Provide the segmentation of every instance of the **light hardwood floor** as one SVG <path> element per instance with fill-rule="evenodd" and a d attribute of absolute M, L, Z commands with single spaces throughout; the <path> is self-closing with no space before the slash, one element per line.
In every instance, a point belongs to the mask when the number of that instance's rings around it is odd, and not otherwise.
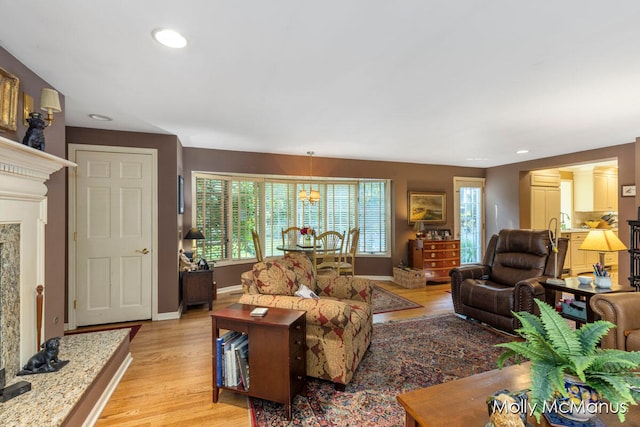
<path fill-rule="evenodd" d="M 211 326 L 208 307 L 192 307 L 178 320 L 138 322 L 143 324 L 131 344 L 132 363 L 104 409 L 96 426 L 207 426 L 244 427 L 250 426 L 246 397 L 223 390 L 216 405 L 212 403 Z M 420 316 L 453 312 L 449 284 L 438 284 L 416 289 L 404 289 L 391 282 L 379 282 L 383 287 L 424 306 L 419 308 L 374 315 L 374 323 Z M 236 302 L 240 294 L 220 294 L 214 304 L 214 310 Z"/>

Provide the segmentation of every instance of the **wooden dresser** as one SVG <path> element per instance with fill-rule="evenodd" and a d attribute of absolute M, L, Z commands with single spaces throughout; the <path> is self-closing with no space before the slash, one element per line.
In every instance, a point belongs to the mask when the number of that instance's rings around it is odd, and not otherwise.
<path fill-rule="evenodd" d="M 426 275 L 427 281 L 440 282 L 450 281 L 449 274 L 450 269 L 460 266 L 460 240 L 409 240 L 409 266 L 418 269 L 422 269 L 426 271 Z"/>

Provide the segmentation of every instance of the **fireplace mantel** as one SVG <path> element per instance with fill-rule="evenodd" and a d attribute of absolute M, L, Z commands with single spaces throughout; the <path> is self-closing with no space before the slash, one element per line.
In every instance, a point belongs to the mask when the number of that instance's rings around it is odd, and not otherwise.
<path fill-rule="evenodd" d="M 41 198 L 48 192 L 44 181 L 49 179 L 50 175 L 64 167 L 76 167 L 75 163 L 19 143 L 0 136 L 0 174 L 2 178 L 0 182 L 0 197 Z"/>
<path fill-rule="evenodd" d="M 44 248 L 45 226 L 47 219 L 47 187 L 45 183 L 53 173 L 65 167 L 75 167 L 75 163 L 32 148 L 0 136 L 0 225 L 18 225 L 16 247 L 20 248 L 16 263 L 6 268 L 13 279 L 9 282 L 16 283 L 16 289 L 6 289 L 8 285 L 1 280 L 4 275 L 0 275 L 0 289 L 2 293 L 0 314 L 13 317 L 1 320 L 2 336 L 10 339 L 2 339 L 0 345 L 0 364 L 6 368 L 7 381 L 14 377 L 19 365 L 24 364 L 28 358 L 37 351 L 36 287 L 41 284 L 45 286 L 45 299 L 46 295 Z M 0 235 L 0 249 L 3 243 Z M 12 328 L 9 334 L 5 328 Z M 11 298 L 7 297 L 7 293 L 11 293 Z M 14 242 L 4 242 L 10 244 Z"/>

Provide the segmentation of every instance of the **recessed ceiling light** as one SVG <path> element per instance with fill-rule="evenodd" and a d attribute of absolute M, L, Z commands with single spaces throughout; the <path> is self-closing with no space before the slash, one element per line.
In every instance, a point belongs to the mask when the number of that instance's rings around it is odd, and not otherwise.
<path fill-rule="evenodd" d="M 523 150 L 519 150 L 515 153 L 518 154 L 525 154 L 529 152 L 529 150 L 525 149 L 521 149 Z"/>
<path fill-rule="evenodd" d="M 172 48 L 184 48 L 188 42 L 182 35 L 175 31 L 170 29 L 157 29 L 152 32 L 153 38 L 157 41 L 165 46 Z"/>
<path fill-rule="evenodd" d="M 112 121 L 113 119 L 107 116 L 102 115 L 98 114 L 89 114 L 89 117 L 95 120 L 104 121 Z"/>

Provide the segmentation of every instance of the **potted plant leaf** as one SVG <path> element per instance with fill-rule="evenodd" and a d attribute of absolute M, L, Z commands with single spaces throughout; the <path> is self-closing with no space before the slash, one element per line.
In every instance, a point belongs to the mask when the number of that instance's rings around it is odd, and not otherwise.
<path fill-rule="evenodd" d="M 539 317 L 527 312 L 512 313 L 523 325 L 515 331 L 525 341 L 515 341 L 496 345 L 506 349 L 498 359 L 497 364 L 500 369 L 504 366 L 504 362 L 511 358 L 517 363 L 524 359 L 531 361 L 531 384 L 529 401 L 538 422 L 545 411 L 553 416 L 558 414 L 566 418 L 583 421 L 589 416 L 594 417 L 607 404 L 607 410 L 616 411 L 620 421 L 624 422 L 627 405 L 635 405 L 640 398 L 640 381 L 639 372 L 634 371 L 640 366 L 640 352 L 630 352 L 614 349 L 602 349 L 597 346 L 600 340 L 612 328 L 616 327 L 612 322 L 600 321 L 588 323 L 577 329 L 572 329 L 564 318 L 545 302 L 535 299 L 540 311 Z M 601 398 L 606 400 L 598 404 L 593 402 Z"/>

